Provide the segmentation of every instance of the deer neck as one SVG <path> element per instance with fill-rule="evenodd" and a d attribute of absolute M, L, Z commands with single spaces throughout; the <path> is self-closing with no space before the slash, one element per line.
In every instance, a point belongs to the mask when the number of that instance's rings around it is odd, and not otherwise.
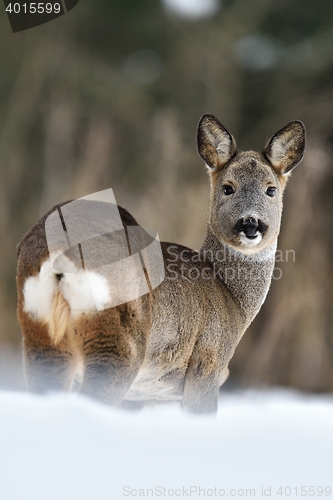
<path fill-rule="evenodd" d="M 222 242 L 218 240 L 214 234 L 208 228 L 206 238 L 200 251 L 202 258 L 210 262 L 213 267 L 214 275 L 223 285 L 229 292 L 232 298 L 236 302 L 244 321 L 244 326 L 247 328 L 259 311 L 265 299 L 269 289 L 272 278 L 274 268 L 276 248 L 276 243 L 273 245 L 253 255 L 245 255 Z"/>

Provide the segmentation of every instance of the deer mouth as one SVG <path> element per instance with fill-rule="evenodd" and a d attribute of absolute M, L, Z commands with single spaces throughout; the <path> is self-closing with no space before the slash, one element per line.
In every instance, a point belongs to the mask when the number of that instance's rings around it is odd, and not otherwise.
<path fill-rule="evenodd" d="M 240 240 L 243 244 L 253 246 L 257 244 L 261 241 L 263 236 L 267 229 L 267 225 L 260 220 L 253 217 L 248 217 L 237 220 L 239 221 L 236 224 L 234 229 Z"/>
<path fill-rule="evenodd" d="M 262 235 L 258 230 L 255 235 L 254 233 L 253 235 L 245 234 L 242 230 L 239 234 L 240 241 L 245 245 L 252 246 L 257 245 L 262 239 Z"/>

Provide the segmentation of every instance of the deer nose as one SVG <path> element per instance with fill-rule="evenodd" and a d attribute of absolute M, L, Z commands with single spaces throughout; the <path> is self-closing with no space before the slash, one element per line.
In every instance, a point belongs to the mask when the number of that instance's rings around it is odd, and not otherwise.
<path fill-rule="evenodd" d="M 243 218 L 238 220 L 235 226 L 235 230 L 237 233 L 244 232 L 245 236 L 251 239 L 256 237 L 258 228 L 259 227 L 259 223 L 257 219 L 253 217 L 246 217 L 248 218 Z"/>

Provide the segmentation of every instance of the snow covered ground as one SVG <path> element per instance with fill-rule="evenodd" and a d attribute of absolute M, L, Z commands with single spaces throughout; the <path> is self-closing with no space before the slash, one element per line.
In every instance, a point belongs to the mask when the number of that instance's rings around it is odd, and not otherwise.
<path fill-rule="evenodd" d="M 222 394 L 217 418 L 183 415 L 178 407 L 172 405 L 147 409 L 140 413 L 132 414 L 106 407 L 84 398 L 57 394 L 41 397 L 15 392 L 0 392 L 0 500 L 119 500 L 125 498 L 224 498 L 259 498 L 268 497 L 276 499 L 333 497 L 333 397 L 312 397 L 293 392 L 277 390 L 268 392 L 248 391 Z"/>

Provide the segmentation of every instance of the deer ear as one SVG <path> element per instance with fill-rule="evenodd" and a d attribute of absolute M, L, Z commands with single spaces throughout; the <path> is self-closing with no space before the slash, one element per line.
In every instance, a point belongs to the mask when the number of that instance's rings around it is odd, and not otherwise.
<path fill-rule="evenodd" d="M 278 174 L 283 175 L 289 172 L 297 166 L 304 156 L 306 133 L 304 125 L 301 121 L 296 120 L 291 122 L 273 136 L 267 143 L 264 149 L 264 153 Z"/>
<path fill-rule="evenodd" d="M 209 114 L 204 114 L 199 121 L 197 132 L 197 145 L 199 154 L 208 167 L 214 171 L 221 169 L 237 152 L 236 143 L 233 137 L 213 115 Z"/>

